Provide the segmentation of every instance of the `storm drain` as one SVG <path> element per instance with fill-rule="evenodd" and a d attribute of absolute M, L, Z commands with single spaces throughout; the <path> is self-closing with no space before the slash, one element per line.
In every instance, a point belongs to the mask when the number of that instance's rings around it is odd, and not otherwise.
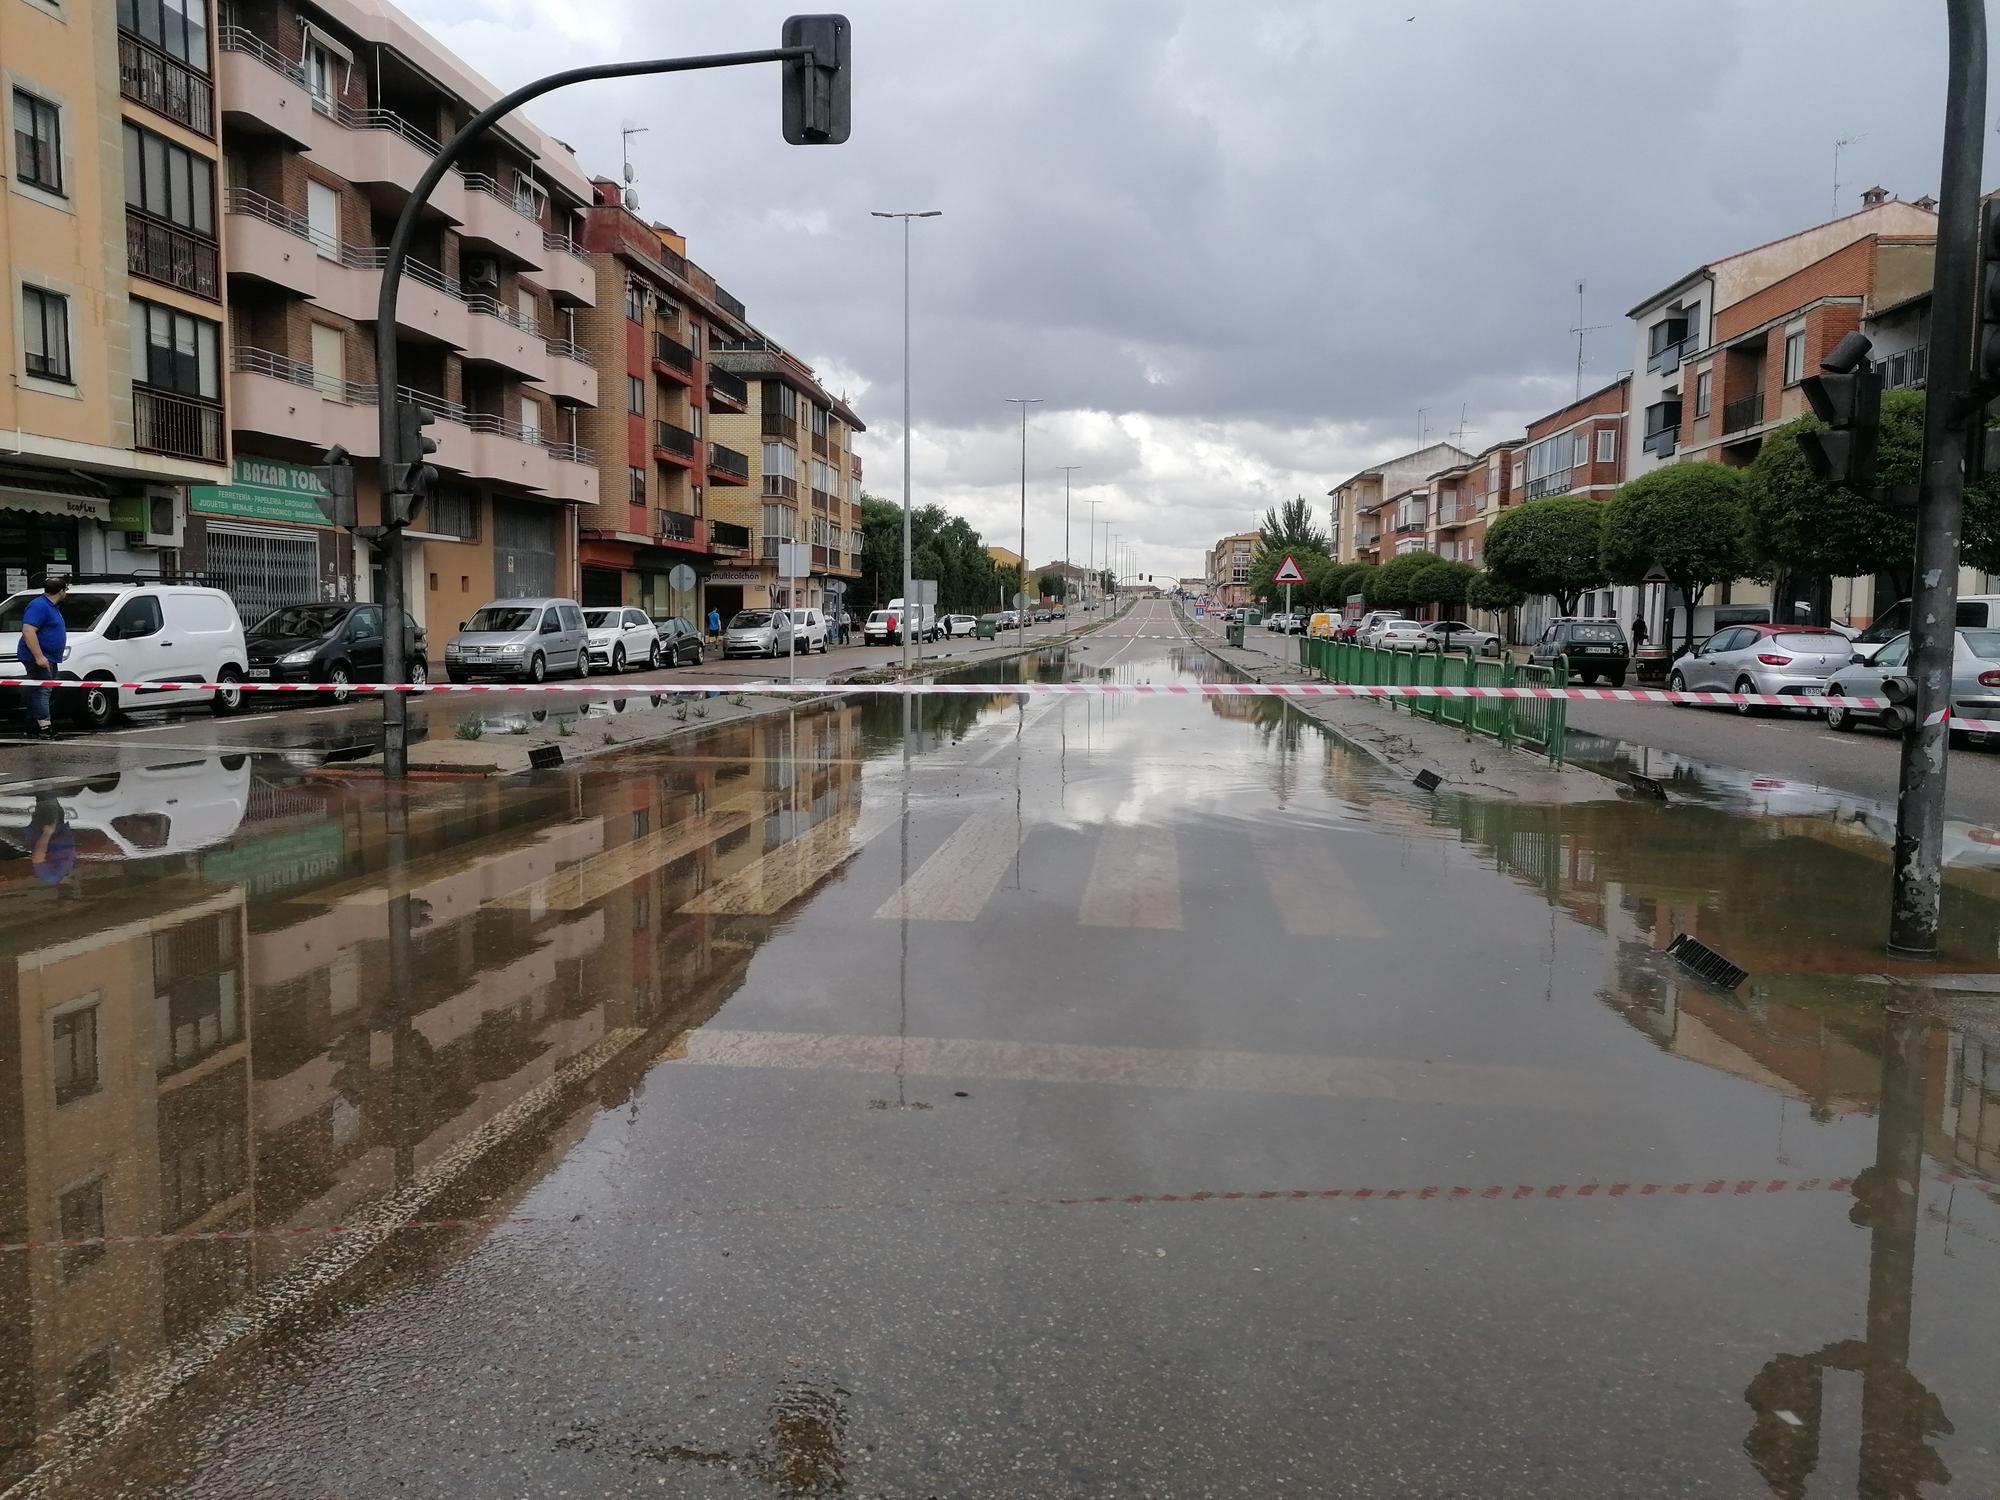
<path fill-rule="evenodd" d="M 1701 942 L 1684 933 L 1677 933 L 1664 952 L 1696 977 L 1727 991 L 1734 991 L 1747 976 L 1747 972 Z"/>

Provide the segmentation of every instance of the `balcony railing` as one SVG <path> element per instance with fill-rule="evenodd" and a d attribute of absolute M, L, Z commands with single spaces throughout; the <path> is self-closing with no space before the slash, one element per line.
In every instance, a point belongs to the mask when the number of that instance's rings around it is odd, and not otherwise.
<path fill-rule="evenodd" d="M 796 502 L 798 488 L 796 480 L 786 476 L 766 473 L 762 478 L 762 492 L 764 496 L 784 499 Z"/>
<path fill-rule="evenodd" d="M 493 317 L 531 336 L 536 336 L 539 331 L 538 321 L 533 315 L 519 310 L 485 294 L 464 294 L 463 299 L 471 312 Z"/>
<path fill-rule="evenodd" d="M 1677 445 L 1678 427 L 1668 427 L 1645 435 L 1642 445 L 1644 451 L 1650 455 L 1664 456 L 1673 452 Z"/>
<path fill-rule="evenodd" d="M 656 422 L 656 447 L 692 460 L 695 453 L 695 436 L 689 430 L 663 420 Z"/>
<path fill-rule="evenodd" d="M 596 451 L 590 447 L 573 442 L 545 442 L 543 445 L 551 458 L 557 461 L 574 463 L 594 468 L 597 463 Z"/>
<path fill-rule="evenodd" d="M 707 451 L 707 464 L 710 469 L 728 474 L 740 481 L 747 482 L 749 467 L 747 456 L 725 445 L 710 441 Z"/>
<path fill-rule="evenodd" d="M 1882 357 L 1877 363 L 1882 374 L 1885 389 L 1923 389 L 1927 383 L 1928 344 L 1917 344 L 1906 351 Z"/>
<path fill-rule="evenodd" d="M 719 396 L 740 410 L 747 406 L 748 395 L 746 382 L 740 377 L 730 372 L 721 370 L 711 365 L 708 371 L 708 387 L 711 407 Z"/>
<path fill-rule="evenodd" d="M 662 509 L 656 512 L 657 535 L 667 540 L 692 543 L 697 539 L 698 525 L 695 517 L 671 510 Z"/>
<path fill-rule="evenodd" d="M 663 333 L 655 332 L 653 357 L 656 362 L 691 375 L 693 366 L 693 353 L 689 347 Z"/>
<path fill-rule="evenodd" d="M 1573 470 L 1564 469 L 1529 480 L 1526 487 L 1526 497 L 1531 500 L 1566 493 L 1572 488 Z"/>
<path fill-rule="evenodd" d="M 567 254 L 578 259 L 588 261 L 588 252 L 566 235 L 546 230 L 543 236 L 543 247 L 545 251 Z"/>
<path fill-rule="evenodd" d="M 208 299 L 219 300 L 219 259 L 217 243 L 127 206 L 128 273 Z"/>
<path fill-rule="evenodd" d="M 288 208 L 274 199 L 247 189 L 232 187 L 224 191 L 224 212 L 230 214 L 239 214 L 253 217 L 302 239 L 312 239 L 310 223 L 305 214 Z M 327 247 L 337 249 L 337 244 Z"/>
<path fill-rule="evenodd" d="M 220 28 L 217 41 L 218 51 L 239 53 L 251 57 L 303 86 L 305 81 L 303 68 L 255 33 L 239 25 L 225 25 Z"/>
<path fill-rule="evenodd" d="M 544 344 L 550 356 L 566 359 L 590 368 L 595 368 L 595 356 L 588 348 L 568 340 L 547 339 Z"/>
<path fill-rule="evenodd" d="M 747 309 L 740 300 L 717 285 L 713 294 L 716 305 L 738 321 L 747 321 Z"/>
<path fill-rule="evenodd" d="M 776 411 L 765 411 L 761 418 L 761 428 L 763 436 L 784 439 L 796 442 L 798 431 L 798 424 L 795 418 Z"/>
<path fill-rule="evenodd" d="M 351 382 L 334 373 L 319 371 L 309 362 L 295 360 L 276 352 L 254 347 L 238 345 L 231 349 L 231 367 L 234 371 L 255 374 L 316 390 L 330 399 L 365 405 L 375 405 L 378 387 L 371 383 Z"/>
<path fill-rule="evenodd" d="M 810 490 L 810 498 L 812 507 L 817 510 L 824 511 L 829 510 L 833 502 L 833 497 L 829 492 L 815 488 Z"/>
<path fill-rule="evenodd" d="M 1670 372 L 1678 368 L 1686 356 L 1696 352 L 1697 338 L 1691 329 L 1683 333 L 1681 338 L 1660 348 L 1649 355 L 1647 369 L 1649 373 Z"/>
<path fill-rule="evenodd" d="M 1399 536 L 1414 536 L 1424 534 L 1427 528 L 1426 523 L 1421 520 L 1409 520 L 1400 522 L 1395 526 L 1395 534 Z"/>
<path fill-rule="evenodd" d="M 498 180 L 486 173 L 462 172 L 465 189 L 491 196 L 526 219 L 539 223 L 539 202 L 533 193 L 504 188 Z"/>
<path fill-rule="evenodd" d="M 824 434 L 814 432 L 811 439 L 811 452 L 817 457 L 825 460 L 829 455 L 830 447 L 828 437 Z"/>
<path fill-rule="evenodd" d="M 182 61 L 121 29 L 118 38 L 121 95 L 203 135 L 213 135 L 213 88 L 211 80 Z"/>
<path fill-rule="evenodd" d="M 1725 435 L 1759 425 L 1764 419 L 1764 392 L 1760 389 L 1749 396 L 1723 404 L 1722 431 Z"/>
<path fill-rule="evenodd" d="M 716 520 L 709 523 L 711 551 L 740 554 L 749 551 L 752 538 L 748 528 L 737 524 Z"/>
<path fill-rule="evenodd" d="M 220 402 L 137 384 L 133 386 L 134 447 L 139 450 L 217 464 L 224 462 L 224 415 Z"/>

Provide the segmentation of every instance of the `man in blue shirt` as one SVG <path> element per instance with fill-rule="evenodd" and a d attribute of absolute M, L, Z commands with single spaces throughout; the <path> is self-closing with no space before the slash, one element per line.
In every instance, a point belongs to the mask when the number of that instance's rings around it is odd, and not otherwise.
<path fill-rule="evenodd" d="M 65 575 L 46 576 L 42 595 L 28 603 L 16 652 L 28 678 L 55 679 L 66 648 L 66 622 L 59 607 L 69 586 Z M 51 711 L 52 688 L 44 687 L 27 688 L 28 710 L 34 735 L 47 739 L 56 738 Z"/>

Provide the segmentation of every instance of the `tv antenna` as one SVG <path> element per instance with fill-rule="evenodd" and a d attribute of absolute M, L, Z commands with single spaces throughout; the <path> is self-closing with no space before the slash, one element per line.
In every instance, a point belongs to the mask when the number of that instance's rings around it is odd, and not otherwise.
<path fill-rule="evenodd" d="M 650 127 L 634 127 L 629 125 L 621 127 L 621 148 L 624 207 L 636 211 L 638 207 L 636 194 L 632 187 L 636 175 L 630 154 L 630 143 L 633 136 L 649 132 Z"/>
<path fill-rule="evenodd" d="M 1844 149 L 1865 139 L 1865 134 L 1851 137 L 1838 138 L 1834 143 L 1834 167 L 1830 217 L 1839 217 L 1838 205 L 1840 186 L 1841 157 Z"/>
<path fill-rule="evenodd" d="M 1463 451 L 1467 448 L 1465 440 L 1469 432 L 1478 430 L 1469 428 L 1467 424 L 1467 405 L 1462 402 L 1460 422 L 1455 430 L 1454 445 Z"/>
<path fill-rule="evenodd" d="M 1586 362 L 1585 341 L 1589 333 L 1602 330 L 1609 325 L 1586 325 L 1585 320 L 1585 294 L 1587 282 L 1579 280 L 1576 285 L 1578 300 L 1578 322 L 1570 331 L 1577 341 L 1574 399 L 1580 400 L 1582 395 L 1583 373 Z"/>

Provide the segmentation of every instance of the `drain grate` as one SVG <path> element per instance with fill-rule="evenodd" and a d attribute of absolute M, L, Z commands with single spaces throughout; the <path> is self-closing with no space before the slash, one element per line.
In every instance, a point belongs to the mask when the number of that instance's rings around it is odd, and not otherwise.
<path fill-rule="evenodd" d="M 1677 933 L 1664 952 L 1697 977 L 1727 991 L 1734 991 L 1747 976 L 1747 972 L 1701 942 L 1684 933 Z"/>

